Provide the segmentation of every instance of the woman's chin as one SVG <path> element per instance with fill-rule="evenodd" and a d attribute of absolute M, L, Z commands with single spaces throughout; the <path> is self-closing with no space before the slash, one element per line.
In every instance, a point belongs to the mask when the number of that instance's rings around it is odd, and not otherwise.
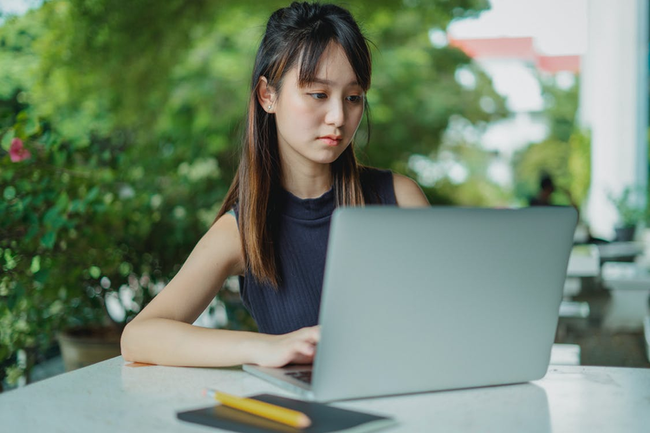
<path fill-rule="evenodd" d="M 324 164 L 330 164 L 334 162 L 343 154 L 344 148 L 340 148 L 336 147 L 337 148 L 330 148 L 322 150 L 313 155 L 312 160 L 317 163 Z"/>

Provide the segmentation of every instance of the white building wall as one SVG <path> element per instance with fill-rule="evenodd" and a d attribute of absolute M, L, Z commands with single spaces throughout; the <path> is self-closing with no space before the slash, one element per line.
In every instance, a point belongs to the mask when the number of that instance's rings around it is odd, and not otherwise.
<path fill-rule="evenodd" d="M 592 168 L 591 187 L 585 217 L 591 228 L 593 235 L 609 239 L 613 238 L 618 215 L 608 196 L 619 195 L 627 186 L 647 188 L 647 163 L 648 93 L 647 89 L 648 63 L 648 0 L 590 0 L 588 6 L 588 49 L 583 59 L 581 87 L 580 116 L 581 123 L 592 131 Z"/>

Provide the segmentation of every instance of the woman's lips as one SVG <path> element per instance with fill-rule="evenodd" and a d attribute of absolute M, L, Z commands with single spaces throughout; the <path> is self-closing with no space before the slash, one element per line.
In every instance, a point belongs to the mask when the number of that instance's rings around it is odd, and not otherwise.
<path fill-rule="evenodd" d="M 341 141 L 341 137 L 325 136 L 317 138 L 324 143 L 329 146 L 334 146 L 338 145 Z"/>

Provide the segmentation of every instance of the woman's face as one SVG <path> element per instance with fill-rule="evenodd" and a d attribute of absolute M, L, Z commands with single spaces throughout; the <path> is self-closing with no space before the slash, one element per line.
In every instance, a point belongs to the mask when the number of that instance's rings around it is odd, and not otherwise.
<path fill-rule="evenodd" d="M 279 149 L 283 164 L 293 167 L 297 164 L 311 166 L 329 164 L 336 160 L 349 145 L 360 123 L 364 109 L 364 92 L 357 82 L 355 74 L 342 48 L 337 44 L 332 43 L 324 52 L 321 58 L 315 75 L 316 81 L 301 88 L 298 83 L 298 67 L 292 68 L 285 76 L 279 95 L 273 105 L 277 125 Z"/>

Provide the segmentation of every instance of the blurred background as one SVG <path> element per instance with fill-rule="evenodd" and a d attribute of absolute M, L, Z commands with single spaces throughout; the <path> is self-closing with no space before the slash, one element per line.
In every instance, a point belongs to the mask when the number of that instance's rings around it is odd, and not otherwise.
<path fill-rule="evenodd" d="M 270 13 L 287 1 L 0 0 L 0 384 L 6 390 L 119 354 L 119 332 L 174 276 L 199 238 L 212 223 L 236 169 L 254 55 Z M 361 123 L 358 157 L 368 165 L 391 169 L 418 180 L 432 204 L 489 207 L 523 207 L 540 200 L 551 205 L 575 205 L 580 213 L 553 358 L 558 363 L 649 367 L 650 320 L 648 316 L 650 245 L 648 202 L 648 50 L 650 13 L 647 0 L 428 0 L 371 0 L 345 2 L 373 43 L 373 83 L 369 95 L 371 126 Z M 233 329 L 254 329 L 255 325 L 239 301 L 237 281 L 231 279 L 196 324 Z M 545 196 L 541 191 L 543 178 L 553 186 Z"/>

